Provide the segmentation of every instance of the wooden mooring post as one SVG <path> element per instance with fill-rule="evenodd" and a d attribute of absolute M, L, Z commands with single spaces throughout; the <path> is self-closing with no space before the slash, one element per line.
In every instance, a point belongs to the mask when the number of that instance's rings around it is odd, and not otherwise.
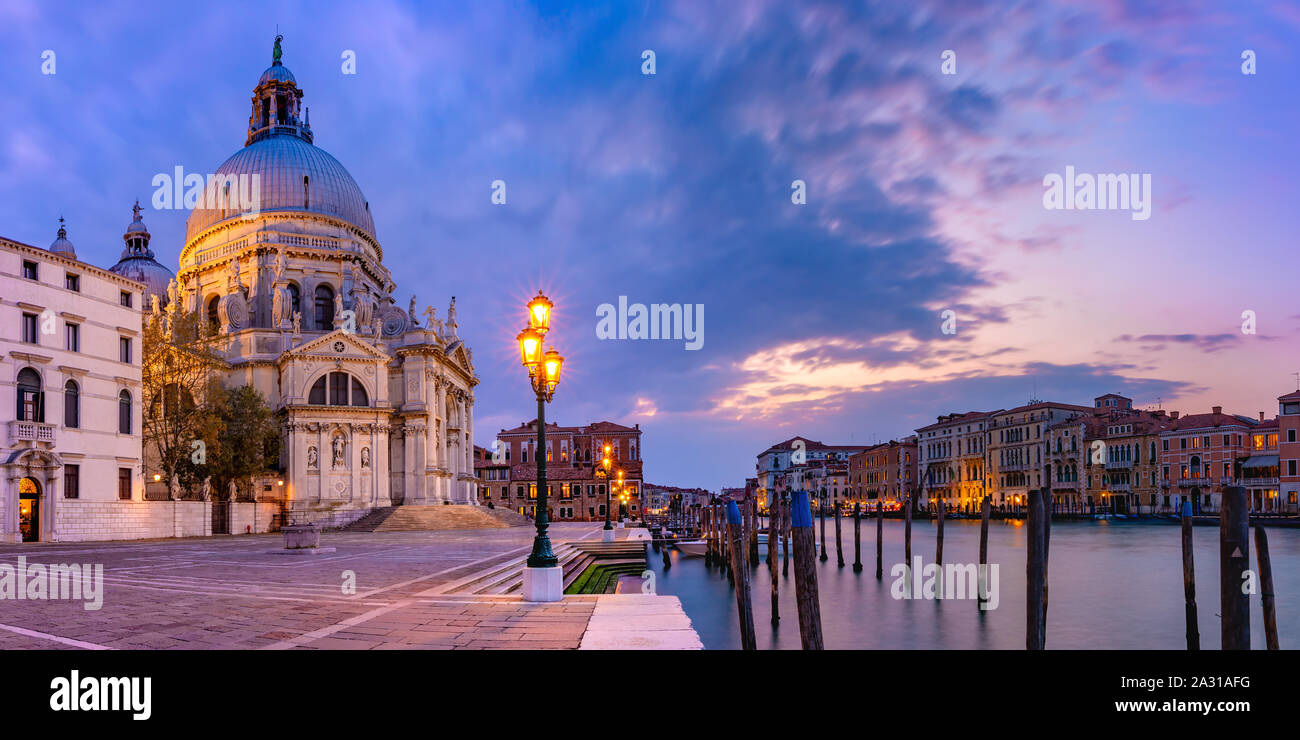
<path fill-rule="evenodd" d="M 781 516 L 781 524 L 783 536 L 782 541 L 782 576 L 788 576 L 789 568 L 789 561 L 791 541 L 791 509 L 790 492 L 788 488 L 787 491 L 782 495 L 781 502 L 782 511 Z"/>
<path fill-rule="evenodd" d="M 876 578 L 880 581 L 883 577 L 883 564 L 882 560 L 883 548 L 883 499 L 877 498 L 876 517 L 877 526 L 876 539 Z"/>
<path fill-rule="evenodd" d="M 907 568 L 908 578 L 910 578 L 912 563 L 911 546 L 912 498 L 910 493 L 905 495 L 905 538 L 905 567 Z"/>
<path fill-rule="evenodd" d="M 1279 648 L 1275 609 L 1275 597 L 1270 559 L 1266 532 L 1264 527 L 1256 524 L 1254 528 L 1255 536 L 1256 555 L 1259 566 L 1259 576 L 1263 617 L 1267 650 L 1278 650 Z"/>
<path fill-rule="evenodd" d="M 1053 512 L 1052 507 L 1052 495 L 1049 486 L 1041 489 L 1041 512 L 1043 520 L 1043 571 L 1042 630 L 1043 649 L 1045 649 L 1045 641 L 1050 589 L 1050 536 Z M 1048 472 L 1043 479 L 1050 481 L 1050 467 Z"/>
<path fill-rule="evenodd" d="M 1034 489 L 1029 492 L 1027 539 L 1026 578 L 1026 649 L 1031 650 L 1041 650 L 1045 649 L 1043 611 L 1045 573 L 1046 569 L 1044 519 L 1044 504 L 1042 490 Z"/>
<path fill-rule="evenodd" d="M 706 566 L 712 565 L 714 561 L 713 550 L 713 541 L 711 524 L 712 504 L 709 504 L 702 507 L 700 513 L 700 520 L 701 534 L 705 541 L 705 560 Z"/>
<path fill-rule="evenodd" d="M 727 503 L 727 528 L 730 556 L 735 584 L 735 591 L 740 629 L 742 650 L 756 650 L 755 631 L 753 621 L 751 595 L 747 568 L 744 559 L 746 546 L 743 515 L 735 500 Z"/>
<path fill-rule="evenodd" d="M 822 650 L 823 644 L 816 572 L 816 546 L 814 539 L 812 516 L 808 492 L 798 491 L 793 494 L 790 513 L 794 552 L 796 597 L 802 648 L 806 650 Z"/>
<path fill-rule="evenodd" d="M 1249 568 L 1248 510 L 1246 489 L 1239 486 L 1226 486 L 1223 491 L 1220 518 L 1220 551 L 1221 645 L 1223 650 L 1250 650 L 1249 595 L 1243 592 L 1244 575 Z"/>
<path fill-rule="evenodd" d="M 759 536 L 760 523 L 757 504 L 756 494 L 754 497 L 747 499 L 747 508 L 750 523 L 748 547 L 750 556 L 749 561 L 750 565 L 757 565 L 759 556 Z"/>
<path fill-rule="evenodd" d="M 820 522 L 820 561 L 824 562 L 828 560 L 828 556 L 826 546 L 826 525 L 825 508 L 820 496 L 817 499 L 817 505 Z"/>
<path fill-rule="evenodd" d="M 988 592 L 987 574 L 988 570 L 988 536 L 991 508 L 990 496 L 985 496 L 981 505 L 981 526 L 979 550 L 979 584 L 977 604 L 980 604 L 987 600 Z"/>
<path fill-rule="evenodd" d="M 860 515 L 861 506 L 860 502 L 855 502 L 853 511 L 854 527 L 854 540 L 855 560 L 853 564 L 853 571 L 860 573 L 863 569 L 861 561 L 861 545 L 860 541 L 861 519 Z"/>
<path fill-rule="evenodd" d="M 1193 545 L 1193 514 L 1191 502 L 1185 500 L 1182 505 L 1181 522 L 1182 566 L 1185 603 L 1186 641 L 1188 651 L 1199 651 L 1200 643 L 1195 588 Z"/>
<path fill-rule="evenodd" d="M 845 564 L 843 553 L 841 533 L 841 517 L 840 508 L 837 503 L 834 508 L 834 524 L 838 567 L 843 568 Z"/>
<path fill-rule="evenodd" d="M 780 622 L 777 568 L 777 559 L 774 554 L 778 546 L 778 542 L 782 540 L 783 526 L 780 521 L 781 517 L 781 507 L 769 499 L 768 545 L 767 547 L 768 555 L 767 559 L 770 583 L 771 613 L 771 624 L 775 626 Z"/>
<path fill-rule="evenodd" d="M 944 499 L 941 497 L 937 499 L 936 514 L 937 514 L 936 531 L 936 558 L 935 563 L 942 574 L 944 533 L 945 511 Z"/>

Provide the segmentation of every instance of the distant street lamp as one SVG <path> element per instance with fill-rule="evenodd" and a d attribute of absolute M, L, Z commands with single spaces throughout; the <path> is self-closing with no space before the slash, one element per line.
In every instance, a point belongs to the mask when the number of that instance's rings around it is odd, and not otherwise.
<path fill-rule="evenodd" d="M 562 599 L 562 571 L 553 552 L 547 532 L 549 524 L 545 442 L 545 404 L 550 401 L 559 382 L 564 359 L 555 349 L 544 349 L 544 339 L 549 327 L 550 311 L 554 304 L 540 292 L 527 305 L 528 325 L 518 336 L 522 364 L 526 368 L 537 399 L 537 499 L 535 520 L 537 533 L 523 573 L 523 598 L 527 601 L 558 601 Z"/>
<path fill-rule="evenodd" d="M 604 508 L 605 519 L 602 536 L 603 541 L 609 542 L 614 540 L 614 530 L 611 520 L 610 511 L 612 507 L 612 482 L 610 478 L 610 474 L 612 463 L 610 456 L 612 450 L 611 445 L 605 444 L 603 450 L 604 454 L 601 462 L 601 466 L 596 472 L 598 478 L 604 481 L 604 486 L 606 490 L 606 504 Z"/>

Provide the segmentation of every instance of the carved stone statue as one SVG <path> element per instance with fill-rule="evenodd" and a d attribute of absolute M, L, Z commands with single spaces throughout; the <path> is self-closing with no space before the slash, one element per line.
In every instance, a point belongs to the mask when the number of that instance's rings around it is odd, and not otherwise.
<path fill-rule="evenodd" d="M 180 500 L 180 487 L 177 474 L 173 473 L 169 482 L 169 498 L 172 500 Z"/>
<path fill-rule="evenodd" d="M 309 446 L 307 457 L 308 468 L 313 469 L 318 468 L 318 457 L 317 448 L 314 446 Z"/>
<path fill-rule="evenodd" d="M 302 313 L 299 311 L 294 311 L 292 318 L 293 334 L 301 334 L 301 329 Z"/>
<path fill-rule="evenodd" d="M 416 296 L 413 294 L 410 300 L 408 312 L 413 326 L 418 325 L 417 302 Z"/>
<path fill-rule="evenodd" d="M 343 322 L 343 318 L 342 316 L 344 308 L 342 293 L 340 292 L 335 293 L 334 300 L 335 307 L 334 314 L 334 328 L 339 328 Z"/>
<path fill-rule="evenodd" d="M 455 296 L 452 296 L 448 311 L 448 317 L 445 323 L 449 336 L 453 338 L 457 338 L 457 329 L 458 325 L 456 321 L 456 301 Z"/>
<path fill-rule="evenodd" d="M 382 337 L 383 327 L 383 320 L 377 315 L 372 318 L 372 327 L 373 333 L 377 339 Z"/>
<path fill-rule="evenodd" d="M 285 254 L 283 246 L 277 248 L 277 255 L 275 265 L 274 273 L 276 281 L 280 281 L 283 277 L 285 269 Z"/>
<path fill-rule="evenodd" d="M 161 309 L 160 300 L 159 295 L 153 294 L 150 296 L 151 302 L 151 307 L 152 313 L 155 318 L 161 318 Z"/>
<path fill-rule="evenodd" d="M 361 468 L 370 468 L 370 451 L 369 447 L 363 447 L 361 451 Z"/>
<path fill-rule="evenodd" d="M 344 467 L 344 452 L 345 444 L 342 436 L 335 436 L 332 441 L 332 468 L 336 469 Z"/>
<path fill-rule="evenodd" d="M 177 284 L 174 278 L 169 281 L 169 284 L 167 290 L 169 305 L 174 311 L 177 305 Z"/>
<path fill-rule="evenodd" d="M 424 312 L 426 325 L 426 329 L 441 335 L 442 324 L 441 321 L 437 319 L 436 310 L 433 306 L 427 306 Z"/>
<path fill-rule="evenodd" d="M 238 259 L 232 259 L 229 264 L 228 287 L 228 293 L 234 293 L 238 292 L 242 293 L 243 287 L 240 272 L 240 267 Z"/>
<path fill-rule="evenodd" d="M 237 487 L 235 481 L 232 480 L 228 482 L 228 501 L 233 503 L 236 499 L 237 495 Z"/>
<path fill-rule="evenodd" d="M 211 498 L 211 476 L 206 476 L 203 481 L 200 490 L 200 498 L 204 501 L 209 501 Z"/>

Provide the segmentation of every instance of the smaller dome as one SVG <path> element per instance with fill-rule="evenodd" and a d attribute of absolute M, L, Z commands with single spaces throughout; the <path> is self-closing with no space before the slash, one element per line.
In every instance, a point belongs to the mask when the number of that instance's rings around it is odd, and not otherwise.
<path fill-rule="evenodd" d="M 272 81 L 279 82 L 288 82 L 296 84 L 296 80 L 288 68 L 278 61 L 264 71 L 258 81 L 258 86 Z"/>
<path fill-rule="evenodd" d="M 142 220 L 141 209 L 137 200 L 133 208 L 133 219 L 123 235 L 125 246 L 118 263 L 108 270 L 146 285 L 144 293 L 144 310 L 151 310 L 152 296 L 158 296 L 162 308 L 169 303 L 168 289 L 174 278 L 172 271 L 156 261 L 153 251 L 148 247 L 151 236 Z"/>
<path fill-rule="evenodd" d="M 60 217 L 60 227 L 57 233 L 57 237 L 48 248 L 48 251 L 68 257 L 72 259 L 76 259 L 76 254 L 74 245 L 67 238 L 67 233 L 64 224 L 64 219 Z"/>

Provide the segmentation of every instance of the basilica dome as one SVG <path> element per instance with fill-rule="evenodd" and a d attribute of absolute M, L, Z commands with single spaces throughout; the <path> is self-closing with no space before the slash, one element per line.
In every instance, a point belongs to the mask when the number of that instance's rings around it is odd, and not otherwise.
<path fill-rule="evenodd" d="M 260 204 L 253 209 L 229 208 L 194 208 L 187 221 L 186 242 L 223 220 L 238 218 L 249 212 L 288 211 L 318 213 L 340 218 L 374 237 L 374 226 L 365 197 L 349 173 L 334 157 L 295 134 L 282 133 L 265 137 L 247 145 L 227 159 L 216 171 L 217 177 L 248 175 L 258 175 Z"/>
<path fill-rule="evenodd" d="M 200 203 L 187 218 L 186 244 L 215 224 L 254 213 L 284 211 L 321 214 L 338 218 L 374 237 L 374 224 L 365 197 L 347 170 L 331 155 L 314 145 L 309 116 L 300 113 L 302 94 L 293 75 L 280 61 L 278 41 L 273 64 L 261 75 L 254 91 L 246 145 L 227 159 L 216 171 L 219 182 L 230 182 L 230 196 L 225 203 Z M 258 177 L 259 199 L 252 207 L 243 207 L 234 190 L 243 186 L 243 193 L 251 195 L 253 175 Z M 241 176 L 251 176 L 243 185 L 239 184 Z"/>

